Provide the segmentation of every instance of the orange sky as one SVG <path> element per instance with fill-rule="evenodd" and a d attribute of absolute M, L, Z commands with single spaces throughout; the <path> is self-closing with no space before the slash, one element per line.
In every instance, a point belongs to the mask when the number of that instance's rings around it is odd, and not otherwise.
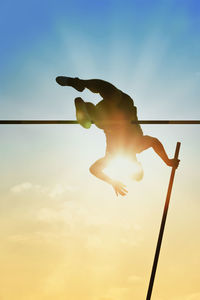
<path fill-rule="evenodd" d="M 1 184 L 1 279 L 1 299 L 55 299 L 90 300 L 118 300 L 145 299 L 164 202 L 170 174 L 170 170 L 150 149 L 139 156 L 145 171 L 144 181 L 128 183 L 129 194 L 125 197 L 116 197 L 111 187 L 89 175 L 88 166 L 104 152 L 104 136 L 94 128 L 88 131 L 78 127 L 22 127 L 16 129 L 18 139 L 8 140 L 9 133 L 2 139 L 2 152 L 1 161 L 3 178 Z M 153 294 L 153 299 L 192 300 L 199 298 L 199 257 L 200 249 L 199 226 L 199 193 L 197 161 L 197 148 L 191 136 L 195 135 L 196 127 L 190 127 L 186 135 L 182 126 L 149 128 L 161 139 L 165 135 L 163 139 L 169 154 L 173 155 L 177 136 L 182 143 L 180 154 L 181 164 L 176 174 L 174 185 Z M 175 136 L 170 142 L 166 142 L 172 128 Z M 77 137 L 68 144 L 68 133 Z M 85 141 L 83 150 L 81 146 L 83 137 Z M 8 133 L 14 130 L 9 126 Z M 148 131 L 147 125 L 143 130 Z M 6 129 L 1 126 L 1 131 Z"/>

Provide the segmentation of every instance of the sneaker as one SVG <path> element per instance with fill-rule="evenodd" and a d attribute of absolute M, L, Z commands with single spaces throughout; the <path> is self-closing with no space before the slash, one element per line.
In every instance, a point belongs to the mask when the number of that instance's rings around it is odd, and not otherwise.
<path fill-rule="evenodd" d="M 67 77 L 63 76 L 58 76 L 57 78 L 56 76 L 56 81 L 59 85 L 64 86 L 71 86 L 80 92 L 82 92 L 84 89 L 85 88 L 83 83 L 80 79 L 76 77 L 76 78 Z"/>
<path fill-rule="evenodd" d="M 75 99 L 76 115 L 77 120 L 80 125 L 85 128 L 88 129 L 90 128 L 92 123 L 90 119 L 90 117 L 86 108 L 86 105 L 82 98 L 79 97 Z"/>

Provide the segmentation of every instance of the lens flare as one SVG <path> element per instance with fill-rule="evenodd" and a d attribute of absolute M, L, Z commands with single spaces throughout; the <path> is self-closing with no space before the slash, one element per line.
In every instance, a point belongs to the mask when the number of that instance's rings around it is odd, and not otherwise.
<path fill-rule="evenodd" d="M 112 157 L 108 163 L 108 164 L 104 170 L 104 173 L 114 180 L 123 181 L 121 182 L 131 179 L 138 181 L 140 181 L 143 177 L 143 170 L 141 164 L 141 163 L 136 160 L 124 155 L 117 155 L 113 157 Z"/>

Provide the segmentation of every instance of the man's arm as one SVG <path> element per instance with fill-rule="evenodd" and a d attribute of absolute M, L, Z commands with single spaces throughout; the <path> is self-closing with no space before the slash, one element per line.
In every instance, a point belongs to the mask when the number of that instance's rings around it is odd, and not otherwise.
<path fill-rule="evenodd" d="M 175 158 L 170 159 L 167 154 L 161 142 L 156 138 L 151 136 L 145 135 L 146 136 L 142 136 L 141 145 L 142 149 L 140 150 L 143 151 L 147 149 L 152 147 L 153 149 L 156 153 L 165 163 L 167 165 L 171 167 L 175 167 L 177 168 L 179 164 L 180 160 L 178 159 L 173 159 Z"/>
<path fill-rule="evenodd" d="M 108 161 L 109 160 L 105 157 L 98 160 L 90 167 L 90 171 L 92 174 L 93 175 L 102 180 L 106 182 L 111 185 L 114 189 L 117 196 L 119 194 L 123 196 L 125 196 L 128 191 L 125 189 L 125 185 L 122 183 L 118 181 L 113 180 L 103 172 L 103 170 L 107 165 Z"/>

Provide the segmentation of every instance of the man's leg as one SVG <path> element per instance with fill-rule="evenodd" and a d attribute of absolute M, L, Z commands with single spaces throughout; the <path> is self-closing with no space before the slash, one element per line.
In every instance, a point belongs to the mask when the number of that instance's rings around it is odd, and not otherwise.
<path fill-rule="evenodd" d="M 120 92 L 115 86 L 108 82 L 103 80 L 97 79 L 95 79 L 83 80 L 76 77 L 76 78 L 67 77 L 63 76 L 58 76 L 56 79 L 56 81 L 59 85 L 64 86 L 71 86 L 77 90 L 81 92 L 86 88 L 90 90 L 91 92 L 95 93 L 99 93 L 103 98 L 108 97 L 110 97 L 115 94 Z"/>
<path fill-rule="evenodd" d="M 90 91 L 94 93 L 98 93 L 104 98 L 111 97 L 120 91 L 115 87 L 115 86 L 108 82 L 103 80 L 97 79 L 92 79 L 88 80 L 82 80 L 82 82 L 84 82 L 85 87 L 90 90 Z"/>
<path fill-rule="evenodd" d="M 141 138 L 139 140 L 139 151 L 137 152 L 141 152 L 147 149 L 152 147 L 153 149 L 167 165 L 173 167 L 173 166 L 178 167 L 179 161 L 180 160 L 173 159 L 169 159 L 169 158 L 162 144 L 157 138 L 149 136 L 145 135 L 147 136 L 141 136 Z"/>
<path fill-rule="evenodd" d="M 85 88 L 84 83 L 80 79 L 76 77 L 74 78 L 63 76 L 58 76 L 57 78 L 56 76 L 56 81 L 59 85 L 64 86 L 70 86 L 74 88 L 80 92 L 82 92 Z"/>

